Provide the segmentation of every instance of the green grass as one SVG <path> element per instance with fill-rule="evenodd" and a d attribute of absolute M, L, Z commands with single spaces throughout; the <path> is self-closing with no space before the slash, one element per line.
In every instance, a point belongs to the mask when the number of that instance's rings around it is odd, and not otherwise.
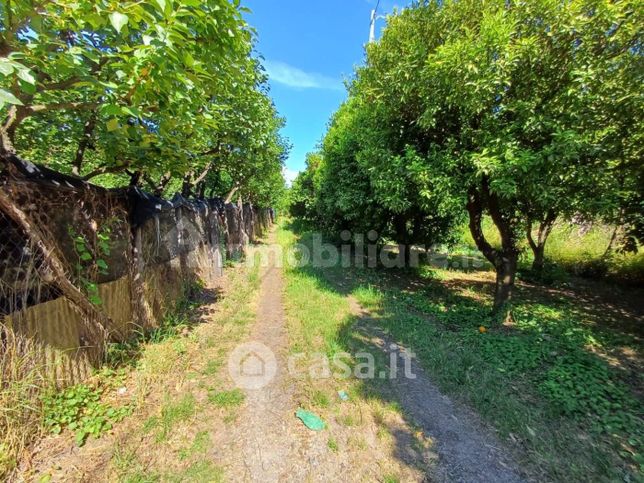
<path fill-rule="evenodd" d="M 642 377 L 624 360 L 610 361 L 624 351 L 641 355 L 638 340 L 624 314 L 561 292 L 533 287 L 519 290 L 514 302 L 512 325 L 502 326 L 490 316 L 490 276 L 481 271 L 469 272 L 423 267 L 418 273 L 394 271 L 304 267 L 287 269 L 287 291 L 289 303 L 301 324 L 292 328 L 296 350 L 324 347 L 327 353 L 363 345 L 347 314 L 347 295 L 352 294 L 390 336 L 416 353 L 427 371 L 444 392 L 469 404 L 517 449 L 517 461 L 540 479 L 581 481 L 636 480 L 642 472 L 642 402 L 635 396 Z M 282 243 L 308 242 L 309 234 L 297 235 L 283 229 L 279 234 Z M 378 379 L 360 389 L 378 398 Z M 480 333 L 480 326 L 486 327 L 488 332 Z"/>
<path fill-rule="evenodd" d="M 331 405 L 331 401 L 327 394 L 321 390 L 314 390 L 311 398 L 311 402 L 315 405 L 319 407 L 326 408 Z"/>
<path fill-rule="evenodd" d="M 165 400 L 160 409 L 159 414 L 148 419 L 144 425 L 144 431 L 148 432 L 152 431 L 156 431 L 156 442 L 166 441 L 176 424 L 190 419 L 197 411 L 196 401 L 193 394 L 189 393 L 184 395 L 177 400 L 174 397 L 166 396 Z"/>
<path fill-rule="evenodd" d="M 549 271 L 546 275 L 561 281 L 568 274 L 595 279 L 606 279 L 624 284 L 644 285 L 644 251 L 640 249 L 638 253 L 620 253 L 616 250 L 607 258 L 603 257 L 612 235 L 614 227 L 602 224 L 593 224 L 590 228 L 561 221 L 555 224 L 546 244 L 545 255 Z M 478 259 L 482 258 L 475 245 L 467 226 L 463 226 L 460 245 L 453 250 L 453 254 L 470 255 Z M 483 223 L 483 229 L 486 237 L 493 246 L 500 246 L 499 234 L 490 219 L 486 217 Z M 526 240 L 522 240 L 521 270 L 527 271 L 532 263 L 532 253 L 528 246 Z M 487 262 L 483 262 L 486 267 Z"/>
<path fill-rule="evenodd" d="M 163 472 L 152 471 L 141 463 L 134 449 L 121 447 L 117 447 L 112 458 L 112 463 L 119 481 L 126 483 L 174 482 L 217 483 L 225 481 L 224 470 L 211 462 L 202 455 L 208 448 L 210 440 L 207 432 L 200 432 L 196 435 L 193 445 L 187 450 L 180 452 L 180 456 L 182 460 L 195 455 L 201 455 L 196 460 L 188 464 L 183 469 Z"/>
<path fill-rule="evenodd" d="M 241 406 L 245 400 L 245 396 L 243 392 L 239 389 L 234 389 L 229 391 L 219 391 L 221 392 L 211 391 L 208 395 L 208 401 L 212 404 L 218 407 L 225 408 L 229 408 Z"/>
<path fill-rule="evenodd" d="M 336 439 L 330 436 L 327 442 L 327 446 L 332 452 L 336 453 L 339 451 L 339 447 L 338 443 Z"/>
<path fill-rule="evenodd" d="M 150 483 L 160 481 L 160 475 L 144 467 L 138 459 L 137 453 L 134 449 L 121 446 L 117 446 L 112 457 L 112 464 L 118 476 L 118 481 L 125 483 Z"/>
<path fill-rule="evenodd" d="M 217 483 L 222 483 L 225 481 L 224 476 L 225 474 L 223 469 L 215 465 L 211 462 L 207 460 L 201 460 L 194 463 L 180 473 L 172 475 L 167 475 L 164 479 L 164 481 L 173 482 Z"/>
<path fill-rule="evenodd" d="M 207 362 L 205 369 L 203 370 L 203 374 L 206 375 L 212 376 L 217 374 L 223 363 L 224 362 L 220 359 L 212 359 Z"/>
<path fill-rule="evenodd" d="M 373 287 L 368 290 L 358 289 L 355 294 L 362 305 L 379 314 L 378 322 L 397 340 L 412 348 L 443 390 L 464 399 L 505 436 L 518 439 L 534 453 L 528 462 L 544 469 L 556 479 L 582 479 L 591 474 L 614 479 L 638 470 L 642 440 L 642 423 L 638 416 L 642 408 L 617 370 L 587 349 L 593 344 L 599 348 L 619 341 L 635 343 L 625 336 L 595 331 L 583 323 L 571 306 L 533 303 L 517 304 L 513 312 L 515 326 L 511 329 L 493 326 L 488 305 L 436 291 L 399 294 L 396 290 L 379 289 L 380 297 L 375 297 Z M 481 334 L 478 329 L 482 325 L 488 327 L 488 332 Z"/>
<path fill-rule="evenodd" d="M 193 441 L 191 445 L 187 448 L 183 449 L 179 452 L 179 460 L 185 460 L 196 454 L 201 454 L 206 452 L 211 446 L 211 442 L 210 435 L 208 431 L 199 431 L 195 436 Z"/>
<path fill-rule="evenodd" d="M 112 467 L 118 481 L 146 482 L 151 481 L 224 482 L 224 471 L 208 460 L 212 442 L 211 436 L 225 430 L 225 425 L 213 423 L 222 419 L 215 406 L 219 404 L 231 409 L 240 402 L 240 394 L 236 392 L 209 392 L 209 399 L 215 403 L 199 403 L 196 397 L 181 382 L 189 381 L 197 383 L 195 392 L 224 383 L 217 377 L 230 349 L 246 334 L 247 326 L 255 320 L 253 301 L 257 293 L 260 281 L 257 267 L 248 269 L 237 267 L 227 274 L 227 291 L 225 296 L 217 300 L 217 311 L 208 317 L 207 323 L 187 323 L 180 322 L 183 317 L 174 319 L 178 324 L 169 321 L 164 336 L 154 339 L 158 342 L 144 341 L 134 362 L 132 374 L 138 393 L 142 394 L 140 404 L 149 406 L 158 400 L 162 401 L 148 419 L 143 422 L 143 432 L 149 436 L 142 440 L 136 423 L 126 439 L 118 442 L 112 458 Z M 185 392 L 169 392 L 179 384 Z M 184 314 L 194 307 L 186 304 Z M 232 411 L 223 416 L 224 423 Z"/>

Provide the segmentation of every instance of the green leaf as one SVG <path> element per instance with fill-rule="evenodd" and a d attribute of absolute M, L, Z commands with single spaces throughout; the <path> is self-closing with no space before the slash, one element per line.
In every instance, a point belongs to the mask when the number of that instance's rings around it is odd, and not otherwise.
<path fill-rule="evenodd" d="M 119 129 L 119 123 L 118 119 L 114 118 L 108 121 L 106 125 L 108 131 L 112 132 L 118 129 Z"/>
<path fill-rule="evenodd" d="M 24 81 L 30 84 L 35 85 L 36 81 L 35 77 L 33 76 L 29 70 L 30 69 L 22 69 L 18 71 L 18 77 Z"/>
<path fill-rule="evenodd" d="M 15 105 L 23 105 L 22 101 L 21 101 L 13 94 L 5 90 L 1 89 L 0 90 L 0 102 Z"/>
<path fill-rule="evenodd" d="M 156 2 L 158 5 L 161 11 L 165 13 L 166 5 L 166 1 L 164 0 L 156 0 Z"/>
<path fill-rule="evenodd" d="M 0 58 L 0 74 L 6 75 L 10 75 L 14 71 L 14 67 L 12 62 L 5 58 Z"/>
<path fill-rule="evenodd" d="M 139 109 L 132 107 L 125 106 L 121 109 L 124 114 L 137 118 L 141 116 Z"/>
<path fill-rule="evenodd" d="M 20 78 L 19 83 L 20 87 L 22 91 L 28 94 L 34 94 L 37 92 L 36 87 L 36 83 L 32 84 L 21 79 Z"/>
<path fill-rule="evenodd" d="M 120 33 L 123 27 L 127 25 L 129 20 L 128 16 L 119 12 L 112 12 L 109 17 L 111 24 L 118 33 Z"/>
<path fill-rule="evenodd" d="M 86 431 L 80 430 L 76 432 L 75 440 L 77 445 L 77 446 L 81 447 L 85 444 L 88 434 Z"/>
<path fill-rule="evenodd" d="M 119 106 L 115 104 L 106 104 L 102 106 L 101 107 L 101 113 L 106 116 L 116 116 L 120 115 L 122 111 L 120 106 Z"/>
<path fill-rule="evenodd" d="M 103 302 L 100 296 L 93 294 L 88 297 L 91 303 L 98 306 L 102 305 Z"/>

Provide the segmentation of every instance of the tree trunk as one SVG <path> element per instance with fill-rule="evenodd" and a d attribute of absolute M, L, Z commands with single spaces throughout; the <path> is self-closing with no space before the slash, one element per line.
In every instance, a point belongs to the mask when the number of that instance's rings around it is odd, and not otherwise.
<path fill-rule="evenodd" d="M 610 257 L 613 251 L 616 240 L 617 240 L 620 227 L 620 224 L 616 224 L 606 249 L 602 256 L 602 259 L 606 260 Z"/>
<path fill-rule="evenodd" d="M 510 301 L 514 287 L 518 257 L 518 253 L 511 253 L 509 254 L 500 256 L 496 266 L 496 281 L 494 298 L 493 313 L 501 313 L 506 304 Z"/>
<path fill-rule="evenodd" d="M 189 172 L 185 175 L 184 175 L 182 187 L 182 191 L 181 193 L 184 198 L 189 198 L 191 197 L 192 189 L 192 182 L 193 172 Z"/>
<path fill-rule="evenodd" d="M 146 176 L 146 180 L 151 188 L 154 195 L 158 197 L 162 197 L 165 190 L 172 178 L 171 172 L 165 172 L 161 177 L 158 183 L 156 183 L 148 176 Z"/>
<path fill-rule="evenodd" d="M 4 129 L 0 129 L 0 153 L 4 155 L 9 154 L 15 154 L 15 149 L 12 141 L 8 133 Z"/>
<path fill-rule="evenodd" d="M 556 212 L 548 211 L 544 219 L 540 223 L 536 240 L 534 238 L 532 232 L 532 222 L 529 220 L 527 225 L 526 236 L 534 257 L 533 259 L 532 270 L 537 273 L 542 273 L 545 263 L 545 246 L 557 216 Z"/>
<path fill-rule="evenodd" d="M 538 273 L 542 273 L 544 268 L 545 262 L 545 258 L 544 251 L 545 253 L 545 248 L 544 244 L 540 244 L 532 248 L 534 257 L 532 265 L 532 270 Z"/>
<path fill-rule="evenodd" d="M 95 129 L 97 117 L 96 112 L 92 112 L 89 117 L 84 126 L 83 133 L 78 145 L 74 160 L 72 164 L 72 173 L 76 176 L 80 176 L 82 169 L 82 165 L 86 149 L 90 146 L 93 133 Z"/>
<path fill-rule="evenodd" d="M 469 225 L 472 236 L 478 248 L 494 267 L 496 272 L 496 278 L 493 308 L 493 313 L 498 314 L 503 312 L 507 307 L 512 295 L 516 274 L 519 251 L 516 246 L 516 242 L 510 221 L 503 214 L 499 206 L 498 198 L 489 191 L 486 180 L 482 184 L 483 197 L 476 188 L 471 189 L 468 195 L 467 209 L 469 217 Z M 501 250 L 492 247 L 485 238 L 482 228 L 483 211 L 486 206 L 501 236 L 502 246 Z"/>
<path fill-rule="evenodd" d="M 620 229 L 624 222 L 624 209 L 622 208 L 619 213 L 619 218 L 616 224 L 607 246 L 606 250 L 602 256 L 602 259 L 605 260 L 613 253 L 613 249 L 617 240 L 619 233 Z"/>
<path fill-rule="evenodd" d="M 141 170 L 138 170 L 131 174 L 130 179 L 129 186 L 133 188 L 138 187 L 143 174 Z"/>
<path fill-rule="evenodd" d="M 197 188 L 198 196 L 199 199 L 204 199 L 205 197 L 206 186 L 205 182 L 202 181 L 198 186 Z"/>

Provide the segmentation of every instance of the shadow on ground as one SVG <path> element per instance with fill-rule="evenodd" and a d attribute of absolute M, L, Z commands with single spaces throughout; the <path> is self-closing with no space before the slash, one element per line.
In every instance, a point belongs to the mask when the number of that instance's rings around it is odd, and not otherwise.
<path fill-rule="evenodd" d="M 475 409 L 480 417 L 500 435 L 525 476 L 558 480 L 621 475 L 638 472 L 629 455 L 620 459 L 617 449 L 626 447 L 636 456 L 638 443 L 628 433 L 639 434 L 642 386 L 641 369 L 641 309 L 638 304 L 619 304 L 605 298 L 601 292 L 592 293 L 568 287 L 560 289 L 519 282 L 514 304 L 512 324 L 500 325 L 489 315 L 493 278 L 479 271 L 472 277 L 455 273 L 445 279 L 421 277 L 417 271 L 396 269 L 318 268 L 307 266 L 293 269 L 314 279 L 319 288 L 355 298 L 365 310 L 346 320 L 337 337 L 347 351 L 365 350 L 380 355 L 380 365 L 388 363 L 387 348 L 393 344 L 413 351 L 418 356 L 418 371 L 427 371 L 440 389 Z M 438 449 L 446 443 L 458 456 L 453 465 L 437 470 L 438 479 L 454 481 L 485 481 L 485 471 L 471 473 L 471 468 L 488 461 L 495 481 L 513 481 L 516 476 L 503 451 L 482 454 L 473 447 L 458 449 L 459 434 L 450 433 L 429 416 L 442 399 L 429 397 L 433 383 L 416 384 L 420 392 L 404 382 L 376 378 L 363 380 L 362 389 L 365 395 L 400 404 L 412 422 L 435 437 Z M 479 423 L 479 418 L 458 404 L 444 409 L 465 419 L 465 427 L 474 431 L 470 438 L 487 447 L 495 444 L 476 440 L 491 429 Z M 407 462 L 408 434 L 396 434 L 398 460 Z M 306 245 L 311 239 L 304 227 L 296 223 L 286 227 L 298 235 L 298 242 Z M 469 453 L 481 458 L 478 463 L 468 458 Z"/>

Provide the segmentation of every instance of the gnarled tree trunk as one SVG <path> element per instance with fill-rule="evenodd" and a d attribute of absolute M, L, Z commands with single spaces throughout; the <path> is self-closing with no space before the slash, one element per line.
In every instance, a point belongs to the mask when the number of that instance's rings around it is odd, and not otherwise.
<path fill-rule="evenodd" d="M 480 190 L 472 188 L 468 195 L 467 209 L 469 217 L 469 228 L 477 247 L 495 268 L 496 276 L 493 309 L 493 313 L 498 314 L 506 310 L 511 299 L 514 287 L 519 253 L 510 220 L 503 213 L 499 205 L 498 198 L 488 188 L 487 182 L 484 178 Z M 485 208 L 489 211 L 493 221 L 501 236 L 501 249 L 494 248 L 486 239 L 482 229 L 482 219 Z"/>
<path fill-rule="evenodd" d="M 545 246 L 557 216 L 556 212 L 549 210 L 543 220 L 540 222 L 537 234 L 537 238 L 535 239 L 532 232 L 532 222 L 530 219 L 527 224 L 526 233 L 527 239 L 534 256 L 532 267 L 532 270 L 538 273 L 542 273 L 545 262 Z"/>
<path fill-rule="evenodd" d="M 514 286 L 516 274 L 518 257 L 518 252 L 505 254 L 501 254 L 495 264 L 496 272 L 496 279 L 493 312 L 497 313 L 502 311 L 505 305 L 511 298 Z"/>

